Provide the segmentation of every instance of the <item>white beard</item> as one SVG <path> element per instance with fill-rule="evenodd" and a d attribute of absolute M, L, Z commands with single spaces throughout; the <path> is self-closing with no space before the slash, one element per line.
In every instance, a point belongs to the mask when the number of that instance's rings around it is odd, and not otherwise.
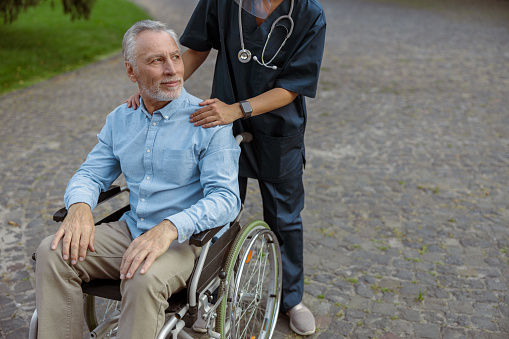
<path fill-rule="evenodd" d="M 182 89 L 182 78 L 172 78 L 168 79 L 165 79 L 160 82 L 165 82 L 179 80 L 180 84 L 177 88 L 163 89 L 158 85 L 161 83 L 154 84 L 153 86 L 147 87 L 141 84 L 141 92 L 147 96 L 155 100 L 160 101 L 171 101 L 176 99 L 180 96 Z"/>

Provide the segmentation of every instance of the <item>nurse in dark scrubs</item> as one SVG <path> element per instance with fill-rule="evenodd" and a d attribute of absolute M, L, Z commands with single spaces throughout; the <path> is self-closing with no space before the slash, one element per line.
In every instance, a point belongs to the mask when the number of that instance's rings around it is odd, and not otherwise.
<path fill-rule="evenodd" d="M 263 202 L 264 219 L 278 236 L 281 244 L 283 267 L 283 284 L 281 311 L 289 316 L 291 329 L 302 336 L 315 333 L 315 320 L 308 308 L 302 302 L 304 285 L 303 264 L 303 227 L 300 213 L 304 206 L 304 191 L 302 177 L 305 160 L 304 138 L 307 116 L 304 96 L 315 97 L 325 41 L 326 22 L 323 9 L 317 0 L 200 0 L 180 40 L 181 44 L 188 48 L 183 55 L 186 80 L 205 60 L 212 48 L 218 51 L 215 68 L 211 98 L 202 103 L 203 108 L 191 115 L 190 122 L 204 128 L 233 123 L 235 134 L 244 131 L 250 131 L 254 137 L 254 142 L 242 145 L 239 180 L 242 202 L 245 198 L 248 177 L 258 179 Z"/>

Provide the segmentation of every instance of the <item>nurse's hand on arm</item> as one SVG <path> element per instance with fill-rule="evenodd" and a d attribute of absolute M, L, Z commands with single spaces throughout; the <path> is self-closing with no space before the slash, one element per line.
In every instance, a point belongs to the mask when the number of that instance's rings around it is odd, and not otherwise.
<path fill-rule="evenodd" d="M 94 243 L 95 227 L 90 206 L 85 203 L 75 203 L 69 207 L 68 213 L 59 229 L 56 233 L 51 244 L 51 249 L 55 250 L 60 240 L 62 240 L 62 255 L 64 260 L 68 260 L 70 258 L 72 265 L 76 264 L 78 260 L 81 261 L 85 260 L 87 249 L 93 252 L 95 251 L 93 244 Z"/>
<path fill-rule="evenodd" d="M 133 241 L 127 249 L 123 256 L 120 268 L 120 279 L 132 278 L 140 265 L 143 264 L 140 270 L 140 274 L 145 274 L 156 259 L 168 250 L 171 243 L 178 238 L 178 231 L 174 224 L 169 220 L 165 220 L 135 239 Z"/>
<path fill-rule="evenodd" d="M 182 59 L 184 63 L 185 72 L 184 75 L 184 82 L 201 66 L 208 56 L 210 52 L 210 50 L 204 52 L 196 51 L 191 49 L 187 49 L 182 55 Z M 128 105 L 129 109 L 131 107 L 136 110 L 140 105 L 140 91 L 138 90 L 135 94 L 130 97 L 125 101 Z"/>
<path fill-rule="evenodd" d="M 197 126 L 201 126 L 205 128 L 213 127 L 219 125 L 229 124 L 238 119 L 243 118 L 243 114 L 239 103 L 235 103 L 230 105 L 226 104 L 218 99 L 208 99 L 199 104 L 204 107 L 191 114 L 190 118 L 190 122 Z M 263 114 L 287 105 L 295 100 L 297 93 L 281 88 L 275 88 L 248 100 L 253 110 L 252 116 Z"/>

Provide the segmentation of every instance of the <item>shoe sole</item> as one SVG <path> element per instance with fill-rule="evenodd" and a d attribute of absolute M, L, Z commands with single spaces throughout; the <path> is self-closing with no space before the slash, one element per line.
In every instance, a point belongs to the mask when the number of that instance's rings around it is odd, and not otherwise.
<path fill-rule="evenodd" d="M 292 330 L 293 331 L 299 335 L 306 336 L 310 335 L 315 333 L 316 329 L 316 328 L 311 331 L 306 332 L 302 332 L 293 326 L 292 322 L 290 322 L 290 327 Z"/>

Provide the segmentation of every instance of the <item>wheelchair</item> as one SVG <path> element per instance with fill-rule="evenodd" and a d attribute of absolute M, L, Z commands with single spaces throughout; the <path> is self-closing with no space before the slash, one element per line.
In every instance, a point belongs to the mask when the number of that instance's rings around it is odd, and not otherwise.
<path fill-rule="evenodd" d="M 217 227 L 194 235 L 190 238 L 190 244 L 201 248 L 201 255 L 196 259 L 194 268 L 185 288 L 168 299 L 169 306 L 166 310 L 167 319 L 157 338 L 194 338 L 183 329 L 192 327 L 200 313 L 206 324 L 206 331 L 208 338 L 221 339 L 271 339 L 278 317 L 281 294 L 282 270 L 280 247 L 276 236 L 265 222 L 258 220 L 241 227 L 240 222 L 242 210 L 223 235 L 218 238 L 214 237 L 224 226 Z M 110 280 L 96 279 L 82 284 L 85 320 L 91 338 L 115 338 L 118 322 L 121 312 L 120 280 Z M 97 203 L 101 204 L 124 192 L 128 192 L 127 188 L 113 186 L 101 194 Z M 116 221 L 131 208 L 128 204 L 95 224 Z M 29 339 L 37 339 L 37 310 L 35 310 L 30 323 Z M 67 211 L 63 208 L 54 214 L 53 220 L 59 222 L 64 221 Z M 237 136 L 237 141 L 241 144 L 243 136 Z"/>

